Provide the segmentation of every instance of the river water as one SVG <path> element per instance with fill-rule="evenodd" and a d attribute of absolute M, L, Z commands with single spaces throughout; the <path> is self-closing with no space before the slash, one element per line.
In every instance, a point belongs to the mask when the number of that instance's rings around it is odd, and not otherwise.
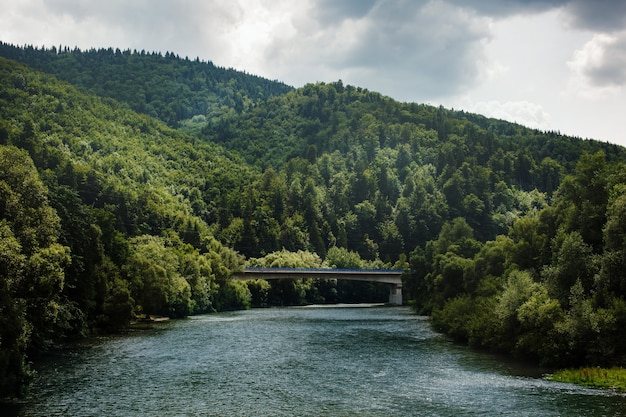
<path fill-rule="evenodd" d="M 617 416 L 626 414 L 626 396 L 543 380 L 539 371 L 449 343 L 445 338 L 431 330 L 426 318 L 416 316 L 405 308 L 307 307 L 303 308 L 263 309 L 200 316 L 158 324 L 152 329 L 119 336 L 100 337 L 62 351 L 41 364 L 37 381 L 23 404 L 8 415 L 21 416 L 406 416 L 512 415 L 517 416 Z"/>

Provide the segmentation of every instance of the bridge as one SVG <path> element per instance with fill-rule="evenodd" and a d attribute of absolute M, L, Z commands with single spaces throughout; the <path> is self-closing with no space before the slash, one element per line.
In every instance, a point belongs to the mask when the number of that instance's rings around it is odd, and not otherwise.
<path fill-rule="evenodd" d="M 338 279 L 358 281 L 378 282 L 390 285 L 389 304 L 394 305 L 402 305 L 402 283 L 401 276 L 404 271 L 400 270 L 333 269 L 327 268 L 247 268 L 242 271 L 233 273 L 233 279 L 244 280 L 265 279 L 263 280 L 312 278 L 319 279 Z"/>

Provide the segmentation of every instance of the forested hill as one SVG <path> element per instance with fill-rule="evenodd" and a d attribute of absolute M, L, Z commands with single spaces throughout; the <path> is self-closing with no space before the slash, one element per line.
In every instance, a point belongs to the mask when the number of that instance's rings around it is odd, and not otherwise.
<path fill-rule="evenodd" d="M 230 271 L 241 267 L 243 259 L 213 238 L 210 225 L 223 207 L 228 207 L 259 174 L 215 144 L 200 143 L 152 118 L 138 114 L 112 100 L 83 94 L 74 87 L 12 61 L 0 57 L 0 312 L 0 394 L 10 394 L 20 389 L 29 375 L 27 352 L 32 355 L 63 338 L 126 325 L 135 314 L 143 313 L 179 316 L 228 308 L 243 308 L 235 292 L 243 287 L 229 284 Z"/>
<path fill-rule="evenodd" d="M 582 152 L 606 151 L 608 157 L 620 159 L 625 153 L 620 146 L 561 135 L 555 132 L 542 132 L 516 124 L 468 113 L 415 103 L 401 103 L 375 92 L 337 82 L 310 84 L 286 94 L 268 99 L 264 104 L 242 114 L 227 114 L 211 120 L 201 135 L 242 154 L 249 163 L 263 167 L 271 166 L 277 168 L 297 155 L 313 162 L 324 154 L 331 154 L 336 151 L 344 155 L 364 150 L 366 158 L 372 159 L 380 149 L 399 149 L 409 145 L 411 157 L 420 165 L 434 164 L 441 173 L 445 167 L 457 168 L 470 156 L 481 166 L 496 158 L 501 159 L 501 153 L 512 153 L 519 173 L 505 173 L 506 177 L 516 175 L 516 180 L 528 188 L 541 187 L 540 178 L 531 179 L 527 174 L 534 168 L 530 165 L 524 168 L 522 158 L 529 164 L 540 164 L 544 158 L 550 157 L 568 170 L 572 169 Z"/>
<path fill-rule="evenodd" d="M 341 282 L 244 282 L 230 280 L 231 273 L 245 264 L 300 267 L 406 268 L 405 297 L 419 312 L 430 313 L 437 328 L 472 345 L 530 356 L 549 364 L 626 364 L 626 343 L 621 336 L 626 320 L 626 150 L 620 146 L 529 129 L 519 125 L 422 104 L 401 103 L 377 93 L 338 82 L 312 84 L 297 88 L 178 57 L 107 50 L 91 51 L 18 48 L 3 43 L 0 49 L 52 74 L 0 57 L 0 378 L 0 394 L 13 391 L 29 378 L 28 357 L 62 338 L 123 326 L 139 314 L 178 316 L 255 305 L 381 301 L 380 287 Z"/>
<path fill-rule="evenodd" d="M 249 109 L 267 98 L 285 93 L 293 88 L 281 82 L 269 80 L 232 69 L 227 69 L 196 59 L 181 58 L 173 53 L 162 54 L 153 52 L 112 49 L 93 49 L 82 51 L 77 48 L 60 47 L 56 48 L 17 47 L 0 41 L 0 56 L 21 62 L 32 68 L 39 69 L 82 88 L 87 92 L 126 103 L 134 110 L 157 118 L 174 127 L 204 122 L 205 117 L 231 110 L 239 113 Z"/>

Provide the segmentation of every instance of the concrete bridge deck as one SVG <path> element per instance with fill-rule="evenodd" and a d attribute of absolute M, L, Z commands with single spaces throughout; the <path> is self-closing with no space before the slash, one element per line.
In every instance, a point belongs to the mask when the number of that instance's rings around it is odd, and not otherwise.
<path fill-rule="evenodd" d="M 389 303 L 395 305 L 402 305 L 402 282 L 401 277 L 404 271 L 400 270 L 335 269 L 327 268 L 247 268 L 243 271 L 234 273 L 232 279 L 245 280 L 262 279 L 266 280 L 281 279 L 300 279 L 304 278 L 327 279 L 339 279 L 359 281 L 378 282 L 388 284 L 391 286 L 390 290 Z"/>

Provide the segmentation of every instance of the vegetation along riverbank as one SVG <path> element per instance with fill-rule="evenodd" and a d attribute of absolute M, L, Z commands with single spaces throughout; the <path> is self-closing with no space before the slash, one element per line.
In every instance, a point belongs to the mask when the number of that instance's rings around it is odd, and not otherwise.
<path fill-rule="evenodd" d="M 626 369 L 620 367 L 610 368 L 603 368 L 589 367 L 585 368 L 560 370 L 546 377 L 552 381 L 572 383 L 584 386 L 614 390 L 626 393 Z"/>

